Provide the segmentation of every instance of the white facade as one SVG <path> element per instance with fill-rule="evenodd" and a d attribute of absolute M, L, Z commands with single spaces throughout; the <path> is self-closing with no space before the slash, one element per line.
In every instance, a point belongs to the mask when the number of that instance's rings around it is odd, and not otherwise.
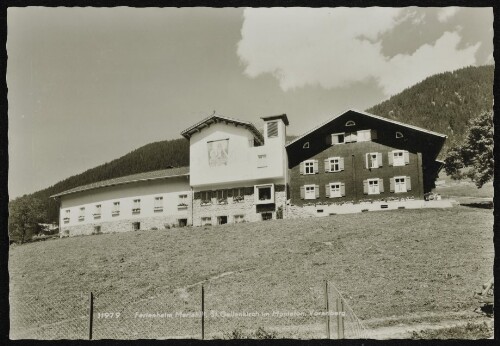
<path fill-rule="evenodd" d="M 173 220 L 190 219 L 190 208 L 192 196 L 189 184 L 188 176 L 137 182 L 100 188 L 67 195 L 61 197 L 60 216 L 60 226 L 62 231 L 74 227 L 95 226 L 112 222 L 119 223 L 133 222 L 137 220 L 142 220 L 146 218 L 159 220 L 158 226 L 163 227 L 163 222 L 168 219 Z M 119 203 L 119 213 L 113 213 L 114 203 Z M 132 211 L 139 206 L 139 211 Z M 154 200 L 161 197 L 161 201 Z"/>
<path fill-rule="evenodd" d="M 268 182 L 275 181 L 284 183 L 284 178 L 287 173 L 287 158 L 285 150 L 286 127 L 282 120 L 275 120 L 277 124 L 278 136 L 271 138 L 267 137 L 267 125 L 264 130 L 264 145 L 254 147 L 254 135 L 244 127 L 238 127 L 232 124 L 216 123 L 192 135 L 190 139 L 190 184 L 196 189 L 221 184 L 229 187 L 238 186 L 246 182 Z M 209 151 L 207 147 L 209 142 L 215 142 L 227 139 L 227 163 L 216 166 L 209 165 Z"/>

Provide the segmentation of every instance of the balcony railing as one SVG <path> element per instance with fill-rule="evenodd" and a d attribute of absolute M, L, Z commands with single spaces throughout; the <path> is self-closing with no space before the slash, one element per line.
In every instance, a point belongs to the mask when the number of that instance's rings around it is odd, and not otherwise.
<path fill-rule="evenodd" d="M 141 210 L 141 208 L 133 208 L 132 210 L 132 214 L 139 214 Z"/>

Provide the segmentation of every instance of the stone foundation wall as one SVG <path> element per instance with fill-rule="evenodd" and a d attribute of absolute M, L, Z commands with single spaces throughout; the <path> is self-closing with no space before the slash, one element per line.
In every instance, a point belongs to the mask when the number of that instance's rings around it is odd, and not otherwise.
<path fill-rule="evenodd" d="M 217 225 L 217 217 L 222 216 L 227 216 L 227 223 L 235 223 L 234 215 L 244 215 L 245 222 L 250 222 L 261 221 L 262 217 L 261 213 L 258 213 L 254 200 L 254 195 L 245 195 L 243 200 L 238 202 L 234 201 L 232 196 L 227 198 L 227 204 L 218 204 L 214 197 L 211 205 L 201 205 L 201 199 L 194 199 L 193 204 L 193 226 L 202 226 L 201 219 L 204 217 L 210 217 L 212 225 Z M 283 219 L 286 214 L 286 191 L 275 191 L 275 206 L 271 212 L 272 214 L 272 219 L 276 219 L 276 210 L 281 206 L 283 210 Z"/>
<path fill-rule="evenodd" d="M 178 227 L 178 220 L 180 219 L 187 218 L 187 223 L 189 226 L 191 222 L 190 217 L 184 217 L 181 215 L 164 215 L 160 216 L 126 219 L 104 222 L 97 222 L 87 223 L 80 225 L 69 226 L 61 225 L 60 237 L 82 235 L 89 235 L 95 233 L 95 226 L 101 226 L 100 232 L 102 233 L 125 232 L 134 230 L 133 223 L 140 222 L 140 230 L 147 230 L 155 228 L 160 229 L 165 229 L 167 224 L 170 227 Z"/>

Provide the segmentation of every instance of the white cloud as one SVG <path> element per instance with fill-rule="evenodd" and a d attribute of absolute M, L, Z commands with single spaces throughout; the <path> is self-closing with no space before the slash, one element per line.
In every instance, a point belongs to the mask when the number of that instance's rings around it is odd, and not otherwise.
<path fill-rule="evenodd" d="M 400 54 L 390 58 L 381 54 L 381 43 L 378 39 L 382 33 L 392 30 L 401 19 L 401 9 L 384 8 L 282 9 L 245 9 L 244 14 L 244 21 L 241 32 L 242 38 L 238 45 L 238 55 L 246 66 L 245 73 L 251 78 L 268 73 L 278 78 L 282 90 L 287 90 L 312 85 L 319 85 L 327 89 L 343 86 L 372 78 L 376 79 L 386 94 L 393 94 L 437 72 L 454 69 L 475 63 L 474 55 L 479 47 L 479 43 L 458 51 L 457 46 L 460 41 L 460 34 L 447 32 L 432 45 L 423 45 L 411 55 Z"/>
<path fill-rule="evenodd" d="M 439 10 L 437 15 L 440 22 L 446 22 L 458 12 L 460 8 L 458 7 L 445 7 Z"/>

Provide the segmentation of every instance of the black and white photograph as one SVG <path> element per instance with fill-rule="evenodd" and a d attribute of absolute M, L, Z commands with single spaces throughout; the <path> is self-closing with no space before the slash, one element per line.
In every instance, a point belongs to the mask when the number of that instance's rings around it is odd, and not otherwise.
<path fill-rule="evenodd" d="M 6 78 L 8 109 L 8 268 L 9 340 L 189 339 L 193 340 L 270 339 L 477 340 L 494 339 L 494 111 L 494 4 L 489 7 L 269 7 L 81 7 L 7 6 Z"/>

